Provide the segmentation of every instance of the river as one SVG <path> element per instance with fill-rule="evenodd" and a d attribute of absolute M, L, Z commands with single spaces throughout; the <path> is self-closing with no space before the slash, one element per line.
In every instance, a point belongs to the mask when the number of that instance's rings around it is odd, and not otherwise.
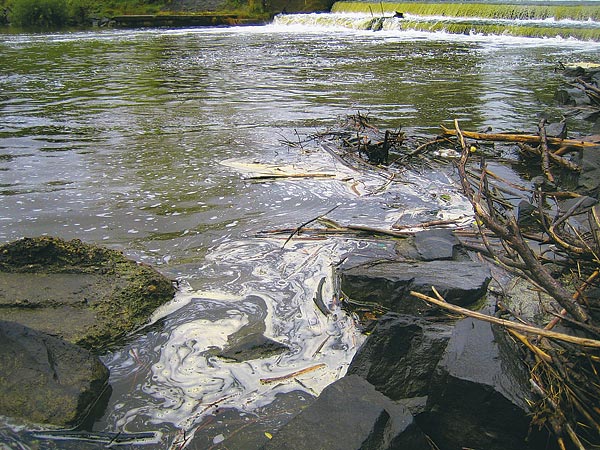
<path fill-rule="evenodd" d="M 386 227 L 407 213 L 417 222 L 435 217 L 469 217 L 469 210 L 450 174 L 405 170 L 403 181 L 381 192 L 385 179 L 349 172 L 317 146 L 289 147 L 287 143 L 334 126 L 348 114 L 367 113 L 379 128 L 401 129 L 411 136 L 436 135 L 440 124 L 450 125 L 458 117 L 465 129 L 534 130 L 542 112 L 561 118 L 552 96 L 562 80 L 555 70 L 563 62 L 599 62 L 600 43 L 565 39 L 544 39 L 434 33 L 388 29 L 376 32 L 309 20 L 277 21 L 266 26 L 206 29 L 96 30 L 58 33 L 0 34 L 0 242 L 45 234 L 106 245 L 155 266 L 182 286 L 174 301 L 157 311 L 151 325 L 132 334 L 122 345 L 101 356 L 111 371 L 112 394 L 101 417 L 92 425 L 94 432 L 150 432 L 142 448 L 254 448 L 310 398 L 343 374 L 363 338 L 353 321 L 333 301 L 332 267 L 350 251 L 386 249 L 382 242 L 341 237 L 322 240 L 296 238 L 283 247 L 285 238 L 264 236 L 263 231 L 296 227 L 338 206 L 327 216 L 341 223 Z M 289 347 L 284 354 L 240 363 L 214 357 L 209 350 L 224 347 L 230 334 L 258 322 L 267 336 Z M 0 426 L 0 448 L 104 448 L 108 443 L 40 440 L 19 425 L 9 421 Z M 334 171 L 342 176 L 331 179 L 250 180 L 255 163 L 293 166 L 296 171 Z M 335 315 L 324 317 L 312 302 L 321 279 L 325 278 L 324 295 Z M 278 384 L 264 381 L 308 368 L 315 370 Z M 570 119 L 571 132 L 588 132 L 591 124 Z"/>

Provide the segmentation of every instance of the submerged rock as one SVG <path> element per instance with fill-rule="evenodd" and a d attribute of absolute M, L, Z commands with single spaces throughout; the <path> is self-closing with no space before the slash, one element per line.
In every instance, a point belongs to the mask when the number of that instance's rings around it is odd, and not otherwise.
<path fill-rule="evenodd" d="M 107 388 L 108 370 L 98 358 L 85 349 L 13 322 L 0 321 L 0 415 L 22 418 L 38 423 L 55 425 L 63 427 L 73 427 L 82 421 L 101 395 Z"/>
<path fill-rule="evenodd" d="M 0 319 L 18 322 L 37 330 L 61 337 L 68 341 L 89 348 L 100 348 L 111 343 L 144 324 L 157 307 L 173 298 L 175 288 L 172 282 L 149 266 L 137 263 L 128 259 L 120 252 L 97 246 L 86 244 L 78 240 L 66 241 L 53 237 L 25 238 L 24 239 L 0 246 Z"/>
<path fill-rule="evenodd" d="M 410 412 L 403 406 L 395 403 L 380 393 L 370 384 L 358 376 L 353 375 L 344 377 L 324 389 L 318 399 L 283 427 L 279 431 L 262 449 L 267 450 L 312 450 L 317 449 L 338 450 L 420 450 L 428 448 L 427 440 L 416 425 Z"/>
<path fill-rule="evenodd" d="M 342 266 L 338 271 L 340 276 L 341 290 L 351 299 L 363 302 L 378 303 L 396 312 L 407 314 L 421 314 L 431 308 L 427 305 L 411 296 L 409 291 L 415 291 L 431 295 L 433 285 L 449 303 L 461 305 L 469 305 L 477 301 L 486 293 L 488 285 L 491 279 L 490 271 L 480 264 L 468 261 L 437 261 L 428 261 L 401 262 L 397 261 L 377 261 L 363 264 L 346 269 Z"/>
<path fill-rule="evenodd" d="M 442 260 L 452 260 L 456 255 L 460 243 L 458 239 L 450 229 L 434 229 L 420 232 L 415 234 L 414 239 L 414 245 L 419 255 L 420 259 L 425 261 Z"/>
<path fill-rule="evenodd" d="M 264 335 L 266 328 L 265 321 L 268 309 L 264 300 L 258 296 L 251 295 L 245 298 L 244 302 L 248 307 L 247 312 L 248 324 L 242 327 L 227 338 L 227 345 L 222 349 L 211 350 L 210 353 L 222 358 L 231 359 L 237 361 L 247 361 L 255 359 L 266 358 L 273 355 L 282 353 L 289 350 L 287 346 L 271 339 Z"/>
<path fill-rule="evenodd" d="M 580 150 L 578 157 L 579 163 L 582 169 L 578 178 L 577 189 L 579 193 L 593 197 L 597 199 L 600 192 L 600 145 L 596 146 L 586 147 Z"/>
<path fill-rule="evenodd" d="M 285 345 L 268 338 L 261 333 L 253 333 L 245 334 L 238 337 L 230 338 L 227 347 L 215 354 L 220 357 L 237 361 L 245 361 L 262 358 L 266 358 L 270 356 L 288 351 L 290 349 Z"/>

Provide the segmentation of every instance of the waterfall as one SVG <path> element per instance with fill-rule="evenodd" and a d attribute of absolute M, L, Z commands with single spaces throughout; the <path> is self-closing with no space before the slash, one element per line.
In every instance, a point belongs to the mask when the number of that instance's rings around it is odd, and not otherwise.
<path fill-rule="evenodd" d="M 382 3 L 337 1 L 333 6 L 330 14 L 279 15 L 274 20 L 275 25 L 288 26 L 293 25 L 360 30 L 385 31 L 404 31 L 441 32 L 457 34 L 503 35 L 525 37 L 574 39 L 586 41 L 600 41 L 600 3 L 561 3 L 554 5 L 470 3 Z"/>

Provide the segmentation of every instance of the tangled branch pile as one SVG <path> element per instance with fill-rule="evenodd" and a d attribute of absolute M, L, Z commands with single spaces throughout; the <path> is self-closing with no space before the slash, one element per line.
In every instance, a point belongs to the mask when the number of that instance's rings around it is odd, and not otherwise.
<path fill-rule="evenodd" d="M 531 406 L 534 413 L 532 425 L 552 429 L 560 449 L 575 448 L 579 450 L 600 447 L 600 250 L 600 136 L 567 140 L 564 124 L 548 124 L 541 119 L 536 134 L 497 134 L 463 131 L 456 120 L 453 129 L 443 127 L 440 136 L 425 141 L 408 137 L 400 131 L 381 131 L 372 125 L 368 117 L 358 114 L 349 117 L 340 129 L 312 136 L 307 140 L 317 140 L 323 149 L 348 167 L 382 171 L 392 178 L 408 166 L 415 167 L 421 162 L 429 166 L 440 159 L 455 158 L 461 186 L 475 213 L 477 228 L 477 241 L 466 244 L 504 270 L 526 280 L 532 288 L 550 297 L 552 302 L 540 304 L 547 318 L 544 323 L 522 316 L 498 301 L 498 314 L 510 320 L 492 318 L 518 341 L 523 349 L 523 358 L 530 368 Z M 497 144 L 518 149 L 522 157 L 537 166 L 538 176 L 531 178 L 531 188 L 503 179 L 490 169 L 488 162 L 494 155 L 487 150 Z M 576 78 L 570 86 L 586 98 L 585 105 L 573 104 L 580 113 L 583 106 L 587 114 L 600 115 L 600 70 L 596 79 Z M 441 299 L 426 299 L 459 314 Z"/>
<path fill-rule="evenodd" d="M 539 156 L 543 176 L 529 193 L 531 200 L 527 224 L 496 188 L 484 157 L 479 162 L 479 174 L 467 170 L 471 154 L 467 136 L 478 137 L 461 130 L 456 120 L 454 130 L 445 129 L 444 134 L 456 136 L 461 152 L 461 159 L 457 165 L 464 193 L 471 203 L 478 219 L 480 237 L 484 245 L 483 252 L 504 268 L 525 278 L 534 286 L 550 295 L 559 306 L 549 313 L 555 317 L 543 327 L 548 331 L 561 322 L 568 326 L 568 334 L 590 338 L 594 344 L 600 336 L 600 301 L 597 280 L 600 270 L 600 207 L 594 198 L 556 189 L 553 164 L 576 171 L 575 166 L 557 154 L 561 148 L 580 149 L 592 146 L 600 152 L 598 145 L 582 141 L 570 142 L 563 139 L 551 140 L 546 137 L 544 122 L 540 122 L 536 148 L 526 150 Z M 532 404 L 535 415 L 533 423 L 539 425 L 549 425 L 557 437 L 560 449 L 572 445 L 579 450 L 600 445 L 600 409 L 596 401 L 600 396 L 600 380 L 598 372 L 600 360 L 600 349 L 584 342 L 574 343 L 508 330 L 511 334 L 527 348 L 531 388 L 538 398 Z M 544 250 L 538 255 L 534 250 L 531 241 L 537 242 Z M 499 244 L 490 241 L 490 231 Z"/>

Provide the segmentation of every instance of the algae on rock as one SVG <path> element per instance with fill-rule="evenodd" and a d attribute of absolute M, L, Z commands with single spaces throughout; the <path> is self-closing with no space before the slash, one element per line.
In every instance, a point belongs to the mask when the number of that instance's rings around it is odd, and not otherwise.
<path fill-rule="evenodd" d="M 140 264 L 127 258 L 120 252 L 76 240 L 68 241 L 53 237 L 39 237 L 23 239 L 0 246 L 0 319 L 18 322 L 40 331 L 59 336 L 70 342 L 92 349 L 99 349 L 114 342 L 144 324 L 155 309 L 172 298 L 175 292 L 173 282 L 148 265 Z"/>

